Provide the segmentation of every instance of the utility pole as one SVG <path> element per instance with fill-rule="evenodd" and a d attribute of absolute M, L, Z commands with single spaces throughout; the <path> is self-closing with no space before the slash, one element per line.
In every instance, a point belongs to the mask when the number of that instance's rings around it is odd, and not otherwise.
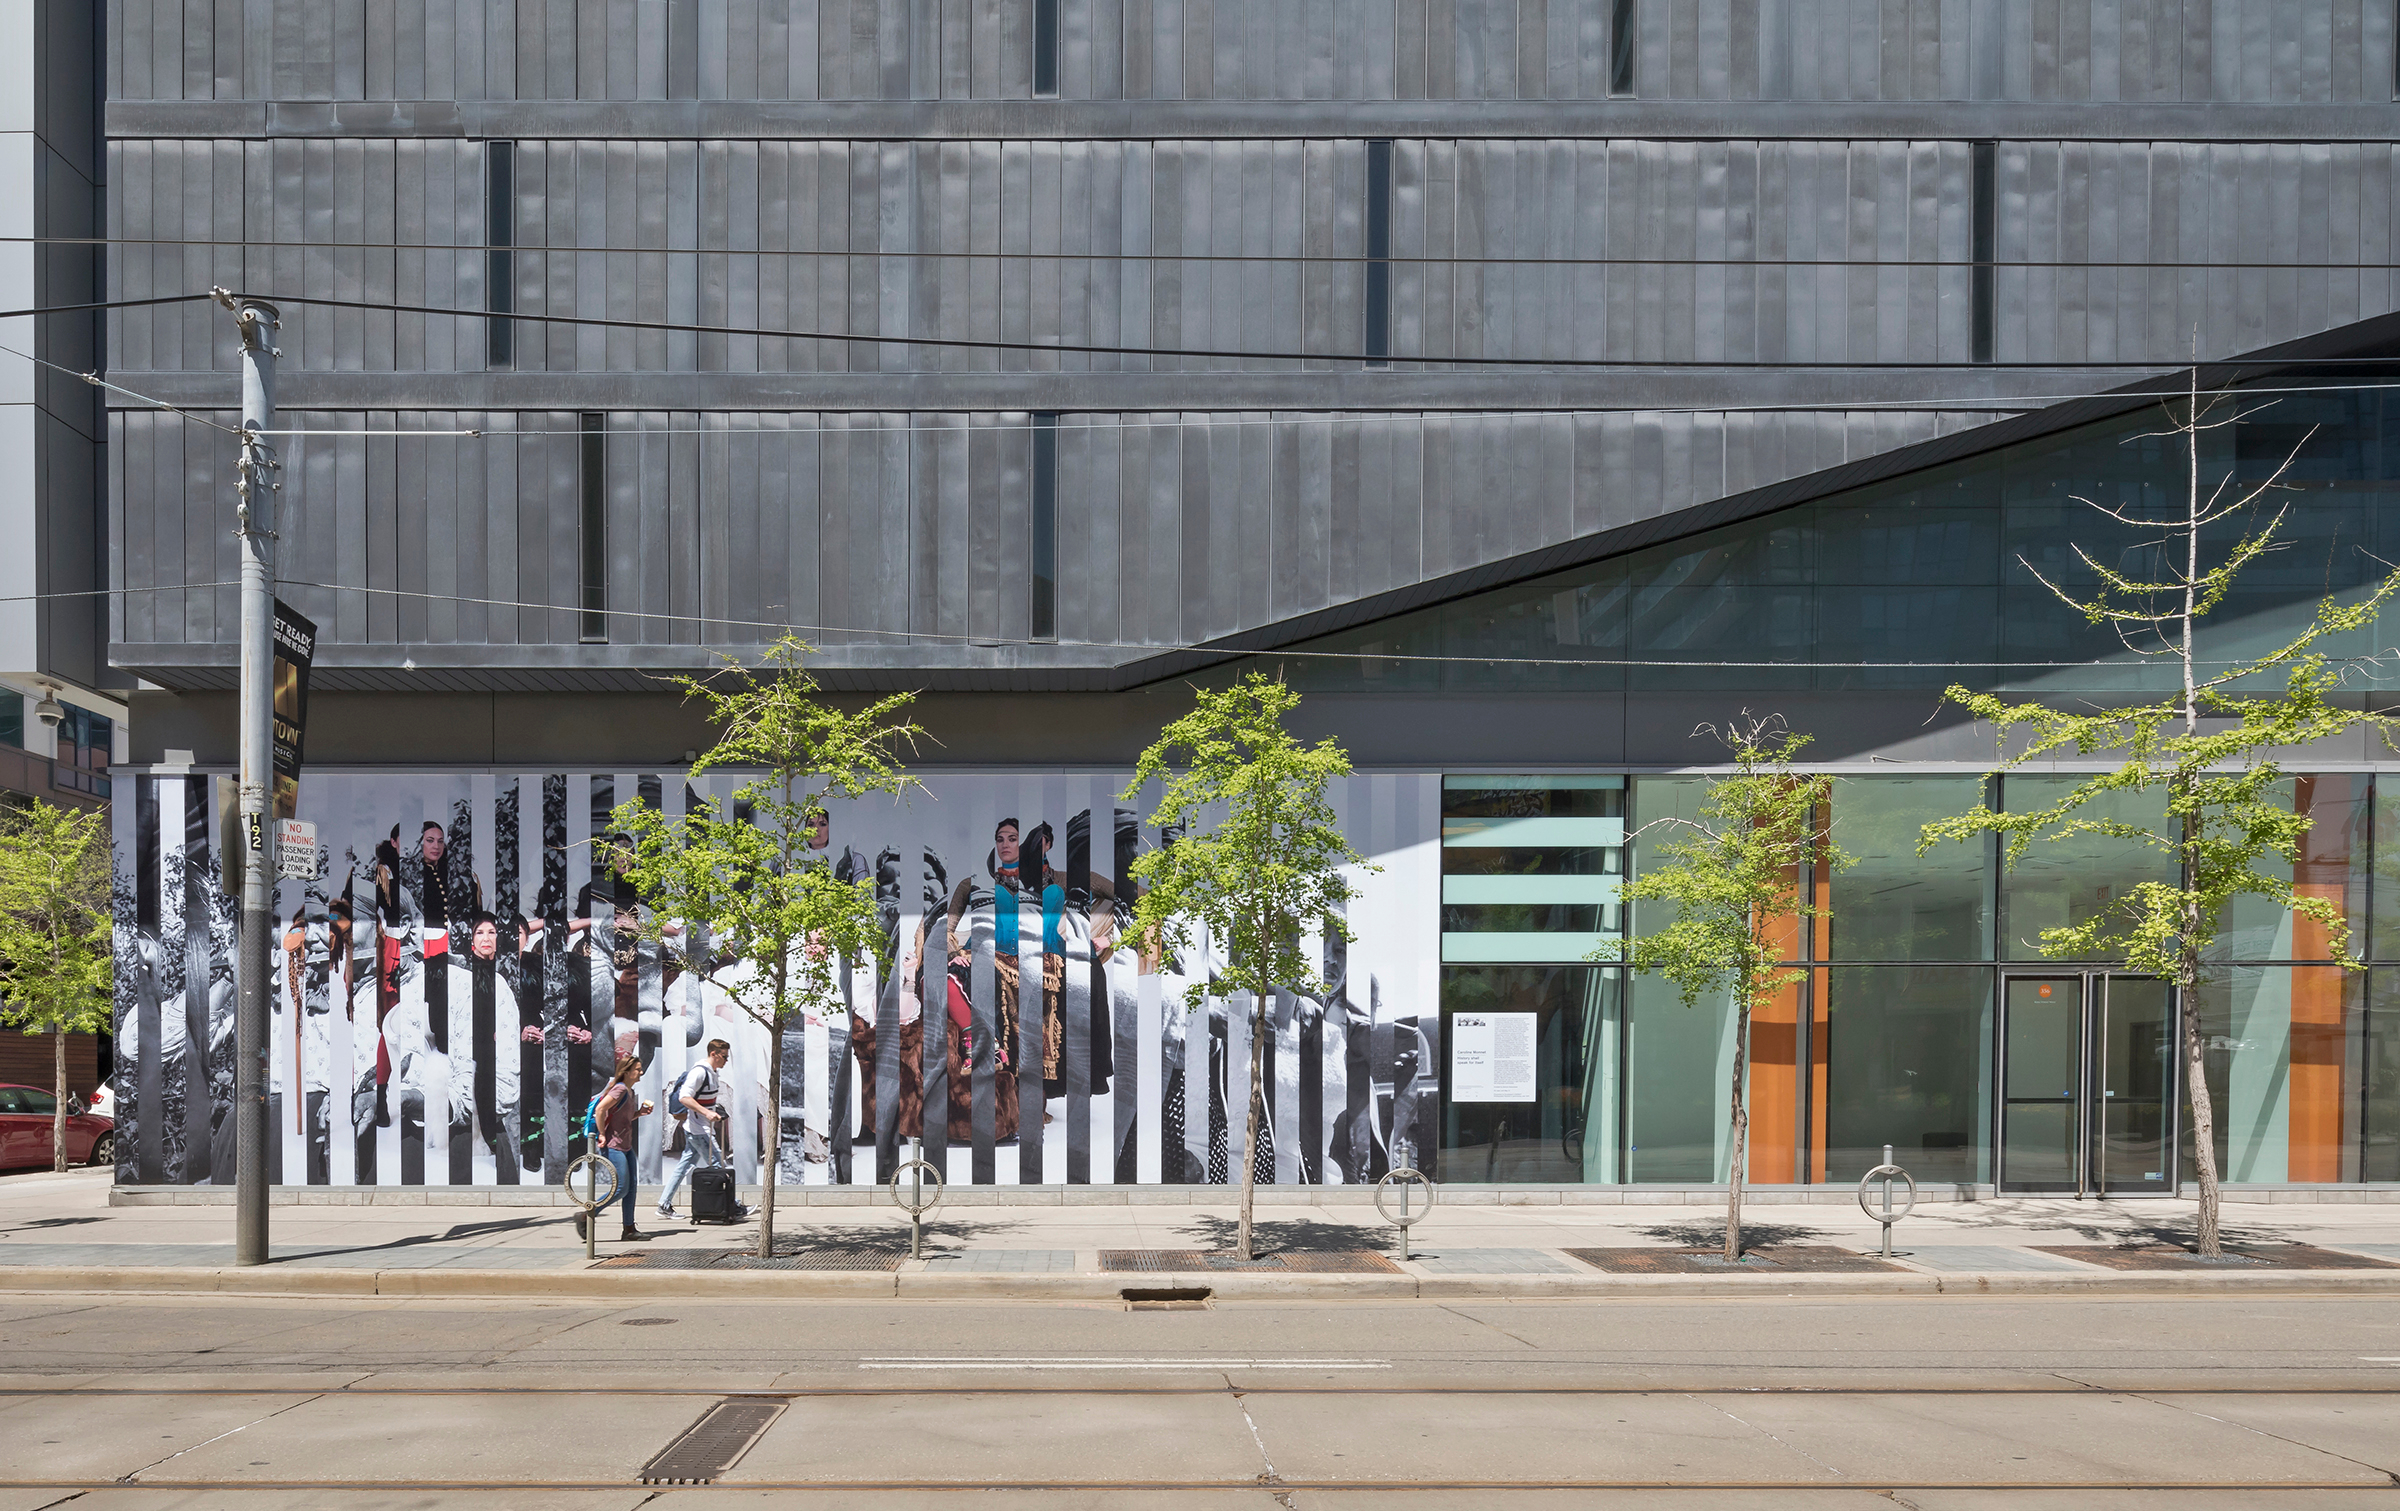
<path fill-rule="evenodd" d="M 235 317 L 241 345 L 242 405 L 236 534 L 241 541 L 238 811 L 242 831 L 225 842 L 241 846 L 242 874 L 236 1038 L 236 1265 L 262 1265 L 269 1259 L 267 1056 L 269 1051 L 274 877 L 270 846 L 270 793 L 273 785 L 274 553 L 278 462 L 263 433 L 274 427 L 277 307 L 220 289 L 211 292 Z"/>

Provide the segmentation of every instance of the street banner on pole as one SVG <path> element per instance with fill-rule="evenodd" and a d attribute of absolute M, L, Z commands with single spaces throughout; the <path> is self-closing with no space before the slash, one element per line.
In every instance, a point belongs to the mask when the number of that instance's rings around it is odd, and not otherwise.
<path fill-rule="evenodd" d="M 297 813 L 298 783 L 303 757 L 308 688 L 317 628 L 314 623 L 277 599 L 274 606 L 273 767 L 275 779 L 274 812 L 278 819 L 293 819 Z"/>

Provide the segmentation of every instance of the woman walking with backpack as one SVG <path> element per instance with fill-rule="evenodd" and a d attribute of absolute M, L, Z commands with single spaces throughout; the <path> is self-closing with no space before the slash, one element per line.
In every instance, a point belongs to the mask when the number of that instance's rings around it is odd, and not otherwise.
<path fill-rule="evenodd" d="M 633 1055 L 619 1055 L 611 1081 L 594 1106 L 594 1122 L 600 1150 L 615 1169 L 623 1222 L 622 1241 L 639 1241 L 651 1236 L 635 1228 L 633 1151 L 637 1118 L 651 1111 L 653 1104 L 640 1098 L 634 1087 L 644 1073 L 641 1061 Z M 583 1238 L 586 1218 L 579 1215 L 577 1225 L 578 1236 Z M 597 1220 L 598 1210 L 593 1211 L 590 1220 Z"/>

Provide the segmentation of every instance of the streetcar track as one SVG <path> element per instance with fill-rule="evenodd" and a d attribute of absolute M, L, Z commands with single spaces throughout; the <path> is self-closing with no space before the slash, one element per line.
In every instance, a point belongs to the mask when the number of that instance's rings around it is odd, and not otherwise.
<path fill-rule="evenodd" d="M 2101 1397 L 2340 1396 L 2378 1398 L 2400 1395 L 2400 1387 L 2332 1383 L 2291 1385 L 2238 1384 L 2033 1386 L 1693 1385 L 1664 1382 L 1640 1385 L 1542 1386 L 1449 1384 L 1353 1386 L 1346 1381 L 1321 1385 L 1292 1384 L 875 1386 L 846 1384 L 730 1387 L 719 1385 L 598 1387 L 583 1386 L 321 1385 L 124 1386 L 30 1387 L 0 1386 L 0 1398 L 85 1399 L 170 1397 L 225 1398 L 249 1396 L 531 1397 L 769 1399 L 937 1396 L 944 1399 L 1049 1395 L 1192 1397 L 1235 1394 L 1278 1396 L 1491 1396 L 1633 1398 L 1660 1396 L 1926 1398 L 2086 1399 Z"/>
<path fill-rule="evenodd" d="M 1284 1492 L 1392 1494 L 1398 1492 L 1526 1493 L 1568 1491 L 1895 1493 L 1977 1491 L 2028 1493 L 2073 1491 L 2302 1493 L 2330 1491 L 2389 1492 L 2394 1486 L 2354 1480 L 1910 1480 L 1777 1480 L 1551 1478 L 1514 1480 L 1317 1480 L 1283 1477 L 1273 1487 Z M 343 1480 L 144 1479 L 130 1484 L 115 1480 L 0 1480 L 0 1489 L 84 1494 L 105 1491 L 347 1493 L 625 1492 L 643 1487 L 627 1479 L 465 1480 L 379 1478 Z M 842 1480 L 821 1478 L 723 1480 L 706 1486 L 671 1486 L 672 1494 L 791 1492 L 988 1494 L 994 1492 L 1262 1492 L 1259 1478 L 1200 1480 Z"/>

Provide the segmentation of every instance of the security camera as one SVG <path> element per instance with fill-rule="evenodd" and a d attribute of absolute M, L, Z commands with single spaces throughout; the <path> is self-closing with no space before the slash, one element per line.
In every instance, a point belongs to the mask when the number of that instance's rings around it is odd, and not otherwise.
<path fill-rule="evenodd" d="M 54 729 L 63 722 L 66 710 L 51 694 L 51 690 L 45 687 L 43 696 L 34 708 L 35 716 L 44 726 Z"/>

